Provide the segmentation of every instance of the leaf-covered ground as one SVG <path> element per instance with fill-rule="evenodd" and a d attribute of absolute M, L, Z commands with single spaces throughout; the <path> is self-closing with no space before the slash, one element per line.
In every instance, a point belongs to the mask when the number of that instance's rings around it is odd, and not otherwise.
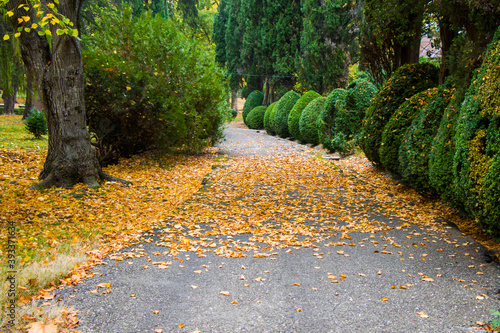
<path fill-rule="evenodd" d="M 485 261 L 484 252 L 476 243 L 443 222 L 445 218 L 460 226 L 471 225 L 472 221 L 460 219 L 438 201 L 425 199 L 376 170 L 361 156 L 333 162 L 322 158 L 322 154 L 284 140 L 257 136 L 253 131 L 239 130 L 239 138 L 230 137 L 220 150 L 230 154 L 214 160 L 212 155 L 160 159 L 154 155 L 135 157 L 107 170 L 111 174 L 135 182 L 132 188 L 109 182 L 98 192 L 86 192 L 78 188 L 40 192 L 26 190 L 34 182 L 44 158 L 38 151 L 0 150 L 3 218 L 16 221 L 21 267 L 31 267 L 30 262 L 43 260 L 41 267 L 53 265 L 59 253 L 87 252 L 91 260 L 75 269 L 61 282 L 72 287 L 50 294 L 54 287 L 39 293 L 45 309 L 68 303 L 77 309 L 83 331 L 104 332 L 108 331 L 207 332 L 253 331 L 317 331 L 335 325 L 344 332 L 367 332 L 366 327 L 376 327 L 396 332 L 414 331 L 418 329 L 452 332 L 457 328 L 488 327 L 484 324 L 493 317 L 488 311 L 498 307 L 497 284 L 498 269 Z M 49 321 L 42 315 L 25 317 L 33 333 L 45 324 L 74 329 L 78 320 L 73 311 L 66 310 L 62 321 Z M 476 231 L 483 243 L 492 248 L 499 245 Z M 396 326 L 384 322 L 386 315 Z M 88 271 L 94 264 L 107 264 Z M 351 311 L 360 312 L 351 321 Z M 29 280 L 19 283 L 29 288 Z"/>

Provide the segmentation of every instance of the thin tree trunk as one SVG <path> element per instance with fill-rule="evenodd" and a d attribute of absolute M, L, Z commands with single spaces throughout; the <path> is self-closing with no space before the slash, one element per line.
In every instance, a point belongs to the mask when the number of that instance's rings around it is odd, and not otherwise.
<path fill-rule="evenodd" d="M 238 110 L 238 102 L 237 100 L 238 96 L 238 92 L 237 90 L 233 90 L 232 92 L 231 90 L 231 109 L 236 110 Z"/>
<path fill-rule="evenodd" d="M 84 84 L 80 40 L 65 34 L 60 36 L 55 31 L 61 27 L 57 25 L 50 25 L 52 36 L 52 51 L 46 37 L 38 35 L 38 29 L 33 29 L 28 33 L 23 31 L 19 38 L 22 57 L 27 70 L 33 77 L 41 100 L 48 124 L 49 141 L 48 154 L 42 171 L 39 176 L 40 182 L 31 189 L 40 189 L 49 188 L 53 186 L 66 188 L 81 182 L 91 187 L 99 187 L 99 180 L 119 180 L 103 173 L 100 166 L 87 129 L 84 99 Z M 31 16 L 30 22 L 36 22 L 35 13 L 30 2 L 25 2 L 18 0 L 10 0 L 7 5 L 8 10 L 14 11 L 11 21 L 16 31 L 19 26 L 19 17 L 24 16 Z M 81 10 L 82 0 L 67 0 L 55 5 L 59 13 L 70 20 L 79 28 L 79 15 Z M 28 13 L 24 8 L 29 6 Z"/>
<path fill-rule="evenodd" d="M 262 104 L 262 105 L 267 106 L 269 97 L 270 87 L 269 81 L 269 77 L 266 77 L 265 80 L 265 85 L 264 98 Z"/>
<path fill-rule="evenodd" d="M 450 21 L 448 16 L 444 15 L 439 21 L 440 32 L 441 42 L 441 60 L 439 76 L 439 84 L 443 84 L 446 78 L 446 77 L 450 75 L 450 71 L 446 63 L 448 59 L 447 59 L 449 51 L 451 47 L 453 40 L 458 34 L 454 29 L 452 29 Z"/>
<path fill-rule="evenodd" d="M 30 114 L 32 110 L 34 107 L 34 97 L 35 95 L 33 87 L 33 80 L 32 76 L 30 72 L 26 72 L 26 82 L 27 86 L 26 93 L 26 97 L 25 108 L 23 114 L 23 120 L 27 118 Z"/>
<path fill-rule="evenodd" d="M 9 96 L 4 93 L 2 97 L 4 101 L 4 114 L 7 115 L 15 115 L 14 111 L 17 93 L 18 88 L 17 84 L 14 84 L 11 90 Z"/>

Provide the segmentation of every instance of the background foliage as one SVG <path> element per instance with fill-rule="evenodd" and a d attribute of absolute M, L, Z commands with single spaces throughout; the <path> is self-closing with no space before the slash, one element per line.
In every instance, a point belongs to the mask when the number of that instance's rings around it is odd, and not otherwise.
<path fill-rule="evenodd" d="M 147 12 L 135 20 L 129 7 L 122 13 L 117 12 L 104 14 L 96 29 L 96 33 L 85 38 L 84 62 L 86 77 L 85 97 L 90 131 L 94 134 L 101 161 L 105 163 L 115 162 L 119 156 L 126 156 L 151 148 L 171 149 L 176 148 L 191 151 L 198 151 L 220 139 L 222 135 L 221 126 L 227 116 L 227 96 L 222 73 L 213 62 L 214 53 L 205 42 L 198 39 L 189 38 L 175 22 L 165 20 L 159 16 L 153 17 Z"/>

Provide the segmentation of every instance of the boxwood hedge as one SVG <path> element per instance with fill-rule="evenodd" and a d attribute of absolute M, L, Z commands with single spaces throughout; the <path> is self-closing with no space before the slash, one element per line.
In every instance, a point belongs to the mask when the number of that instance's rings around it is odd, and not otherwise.
<path fill-rule="evenodd" d="M 425 193 L 435 193 L 434 188 L 430 185 L 428 164 L 429 154 L 434 137 L 435 137 L 444 112 L 450 101 L 453 91 L 447 84 L 440 86 L 436 95 L 429 102 L 427 106 L 421 109 L 405 132 L 399 150 L 399 167 L 400 173 L 405 181 L 415 188 L 418 192 Z"/>
<path fill-rule="evenodd" d="M 262 105 L 264 97 L 264 95 L 261 91 L 255 90 L 249 94 L 245 102 L 242 112 L 242 116 L 245 123 L 248 127 L 247 121 L 247 117 L 251 110 L 256 107 Z"/>
<path fill-rule="evenodd" d="M 368 159 L 377 166 L 381 164 L 379 153 L 383 130 L 392 115 L 403 102 L 415 94 L 426 89 L 437 86 L 438 82 L 438 69 L 432 65 L 427 63 L 425 64 L 410 64 L 400 67 L 382 87 L 375 97 L 363 120 L 363 133 L 360 139 L 360 145 Z"/>
<path fill-rule="evenodd" d="M 431 100 L 431 99 L 435 97 L 438 91 L 438 88 L 431 88 L 415 95 L 401 105 L 391 117 L 386 125 L 382 134 L 381 146 L 379 152 L 380 160 L 383 167 L 390 172 L 394 174 L 399 174 L 399 162 L 398 157 L 400 145 L 405 132 L 421 109 L 426 107 Z"/>
<path fill-rule="evenodd" d="M 264 118 L 267 108 L 266 106 L 258 106 L 251 110 L 249 114 L 247 116 L 247 126 L 251 129 L 255 129 L 257 130 L 264 129 Z"/>
<path fill-rule="evenodd" d="M 266 131 L 269 135 L 276 135 L 276 133 L 275 126 L 276 128 L 275 119 L 275 107 L 277 103 L 278 102 L 274 102 L 268 107 L 267 108 L 264 117 L 264 127 Z"/>
<path fill-rule="evenodd" d="M 316 125 L 318 116 L 319 116 L 325 104 L 326 98 L 320 96 L 315 99 L 308 104 L 303 111 L 301 116 L 299 120 L 299 124 L 300 134 L 303 139 L 305 143 L 317 144 L 319 143 L 318 134 L 318 130 Z"/>
<path fill-rule="evenodd" d="M 455 178 L 455 189 L 459 199 L 468 213 L 479 219 L 485 229 L 496 237 L 500 237 L 500 188 L 498 184 L 500 177 L 500 100 L 498 94 L 498 81 L 500 61 L 500 28 L 489 47 L 484 63 L 473 79 L 460 110 L 455 137 L 456 145 L 456 151 L 453 163 L 453 170 Z"/>
<path fill-rule="evenodd" d="M 300 96 L 299 94 L 293 91 L 289 91 L 283 96 L 279 100 L 275 107 L 276 128 L 276 132 L 280 137 L 285 138 L 289 137 L 290 135 L 288 127 L 288 120 L 289 114 L 296 102 L 299 100 Z"/>
<path fill-rule="evenodd" d="M 289 114 L 288 119 L 288 129 L 291 136 L 297 140 L 302 141 L 300 134 L 299 123 L 300 117 L 305 107 L 313 100 L 321 96 L 316 92 L 311 90 L 307 92 L 299 98 L 293 107 Z"/>
<path fill-rule="evenodd" d="M 338 124 L 340 117 L 337 115 L 344 110 L 346 102 L 347 90 L 339 88 L 332 91 L 325 100 L 324 105 L 317 119 L 318 139 L 321 144 L 327 149 L 332 152 L 337 151 L 336 147 L 339 146 L 334 144 L 334 138 L 337 131 L 341 131 L 346 127 L 345 124 Z"/>

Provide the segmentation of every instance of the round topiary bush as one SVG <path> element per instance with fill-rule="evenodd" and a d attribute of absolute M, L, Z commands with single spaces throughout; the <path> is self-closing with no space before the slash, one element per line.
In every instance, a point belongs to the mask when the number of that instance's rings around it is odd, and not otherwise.
<path fill-rule="evenodd" d="M 34 135 L 35 139 L 40 139 L 42 136 L 47 134 L 48 130 L 45 114 L 41 111 L 35 110 L 35 109 L 31 111 L 30 116 L 26 119 L 25 123 L 25 127 L 27 131 Z"/>
<path fill-rule="evenodd" d="M 444 112 L 450 101 L 454 89 L 451 88 L 446 84 L 439 87 L 438 91 L 435 95 L 429 102 L 427 106 L 421 109 L 405 132 L 400 145 L 398 158 L 400 173 L 404 180 L 421 193 L 435 193 L 434 189 L 430 184 L 428 163 L 429 165 L 429 155 L 431 148 L 432 142 L 436 134 Z"/>
<path fill-rule="evenodd" d="M 339 145 L 334 144 L 334 139 L 336 132 L 344 127 L 342 123 L 337 125 L 337 120 L 338 113 L 345 108 L 345 103 L 347 92 L 345 89 L 338 88 L 333 90 L 325 100 L 324 107 L 317 119 L 318 139 L 321 144 L 331 152 L 336 151 Z M 343 136 L 337 136 L 337 143 L 341 143 L 339 139 Z M 342 148 L 345 148 L 342 143 Z"/>
<path fill-rule="evenodd" d="M 443 115 L 436 135 L 432 142 L 431 149 L 429 155 L 429 177 L 430 183 L 436 191 L 441 197 L 457 206 L 460 206 L 455 191 L 453 171 L 453 161 L 456 149 L 455 140 L 456 128 L 460 107 L 464 97 L 464 89 L 459 93 L 455 92 L 450 102 Z"/>
<path fill-rule="evenodd" d="M 313 100 L 321 96 L 321 95 L 316 92 L 311 90 L 307 92 L 299 98 L 293 107 L 289 114 L 288 119 L 288 129 L 291 136 L 297 140 L 302 141 L 300 134 L 299 123 L 300 117 L 305 107 Z"/>
<path fill-rule="evenodd" d="M 290 112 L 295 104 L 299 99 L 300 95 L 293 91 L 289 91 L 283 96 L 280 99 L 275 107 L 276 119 L 276 132 L 280 137 L 285 138 L 289 137 L 290 133 L 288 127 L 288 117 Z"/>
<path fill-rule="evenodd" d="M 268 107 L 263 106 L 259 106 L 251 110 L 247 117 L 247 126 L 251 129 L 255 129 L 257 130 L 264 129 L 264 118 L 267 108 Z"/>
<path fill-rule="evenodd" d="M 248 126 L 247 121 L 247 117 L 251 110 L 256 107 L 258 106 L 262 106 L 264 95 L 261 91 L 255 90 L 249 94 L 245 102 L 242 112 L 242 116 L 245 124 Z"/>
<path fill-rule="evenodd" d="M 430 64 L 411 64 L 400 67 L 382 87 L 375 97 L 363 120 L 362 126 L 362 135 L 360 139 L 360 145 L 368 159 L 377 166 L 381 164 L 379 153 L 383 130 L 392 115 L 403 102 L 415 94 L 426 89 L 437 86 L 438 82 L 438 69 L 434 66 Z"/>
<path fill-rule="evenodd" d="M 421 109 L 427 107 L 428 104 L 436 95 L 439 89 L 435 88 L 431 88 L 415 95 L 401 105 L 391 117 L 384 129 L 382 135 L 381 146 L 379 152 L 380 159 L 382 164 L 385 169 L 394 174 L 399 174 L 399 163 L 398 156 L 402 138 L 415 117 Z"/>
<path fill-rule="evenodd" d="M 347 105 L 342 109 L 346 111 L 337 115 L 347 127 L 350 132 L 350 135 L 355 135 L 361 132 L 361 123 L 377 92 L 376 86 L 367 79 L 357 79 L 347 87 L 347 94 L 345 104 Z"/>
<path fill-rule="evenodd" d="M 456 144 L 456 151 L 453 163 L 453 171 L 455 178 L 455 189 L 459 199 L 468 213 L 474 217 L 479 219 L 485 230 L 496 237 L 500 237 L 500 188 L 498 184 L 500 177 L 500 97 L 498 93 L 498 81 L 500 77 L 500 28 L 490 45 L 482 67 L 475 76 L 468 90 L 464 101 L 461 106 L 457 124 L 455 140 Z"/>
<path fill-rule="evenodd" d="M 229 111 L 230 115 L 233 119 L 237 117 L 238 111 L 233 109 L 232 109 L 230 110 Z"/>
<path fill-rule="evenodd" d="M 276 131 L 275 112 L 275 107 L 277 103 L 278 102 L 274 102 L 267 108 L 265 113 L 264 120 L 264 127 L 266 131 L 269 135 L 276 135 Z"/>
<path fill-rule="evenodd" d="M 300 134 L 304 142 L 308 143 L 315 144 L 315 145 L 319 143 L 317 123 L 317 119 L 321 112 L 324 107 L 325 101 L 327 99 L 321 96 L 315 99 L 307 105 L 303 111 L 301 116 L 299 120 L 299 124 Z"/>

